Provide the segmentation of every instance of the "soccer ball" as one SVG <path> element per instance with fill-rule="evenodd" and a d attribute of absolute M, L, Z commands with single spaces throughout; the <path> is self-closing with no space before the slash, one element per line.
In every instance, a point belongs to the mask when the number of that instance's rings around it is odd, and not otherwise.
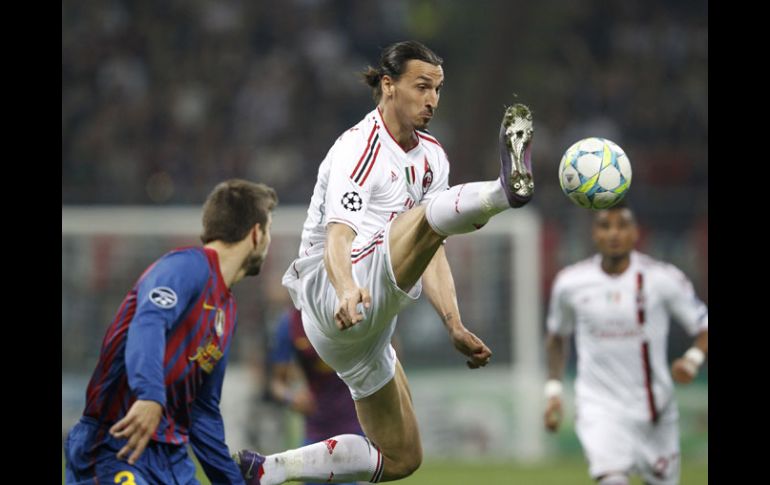
<path fill-rule="evenodd" d="M 560 186 L 569 199 L 579 206 L 596 210 L 609 208 L 619 202 L 625 195 L 630 188 L 632 173 L 630 162 L 622 148 L 610 140 L 596 137 L 581 139 L 568 148 L 562 158 L 558 170 Z"/>

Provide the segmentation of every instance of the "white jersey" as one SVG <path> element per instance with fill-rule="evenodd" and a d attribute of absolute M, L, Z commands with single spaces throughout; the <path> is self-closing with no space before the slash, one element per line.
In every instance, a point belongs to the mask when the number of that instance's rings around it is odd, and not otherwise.
<path fill-rule="evenodd" d="M 376 244 L 380 244 L 382 232 L 388 221 L 417 204 L 425 203 L 448 188 L 449 163 L 442 147 L 434 137 L 422 131 L 415 131 L 416 145 L 408 151 L 403 150 L 389 132 L 377 107 L 361 121 L 338 138 L 319 167 L 317 181 L 303 228 L 299 256 L 291 265 L 284 276 L 283 283 L 288 287 L 321 262 L 326 238 L 326 225 L 331 222 L 346 224 L 356 232 L 352 254 L 353 261 L 367 256 Z"/>
<path fill-rule="evenodd" d="M 547 321 L 548 332 L 564 335 L 576 332 L 578 367 L 575 388 L 578 414 L 581 404 L 596 405 L 625 416 L 641 419 L 655 419 L 666 411 L 676 412 L 673 397 L 673 385 L 667 360 L 667 340 L 671 316 L 692 336 L 708 327 L 708 308 L 696 297 L 691 283 L 677 267 L 633 251 L 628 269 L 620 275 L 606 274 L 601 267 L 601 256 L 598 255 L 563 269 L 557 276 L 552 291 Z"/>

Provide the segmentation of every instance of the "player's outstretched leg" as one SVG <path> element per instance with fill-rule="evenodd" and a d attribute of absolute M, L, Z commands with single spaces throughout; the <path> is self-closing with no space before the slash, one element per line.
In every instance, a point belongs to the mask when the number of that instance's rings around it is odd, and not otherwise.
<path fill-rule="evenodd" d="M 530 201 L 534 192 L 534 186 L 531 157 L 533 134 L 533 118 L 530 110 L 524 104 L 516 104 L 506 109 L 501 124 L 499 137 L 500 153 L 500 174 L 498 180 L 470 183 L 454 186 L 430 201 L 426 215 L 428 221 L 434 231 L 443 236 L 471 232 L 481 228 L 494 215 L 507 209 L 521 207 Z"/>
<path fill-rule="evenodd" d="M 531 199 L 534 189 L 531 158 L 531 145 L 533 137 L 533 119 L 529 108 L 522 104 L 517 104 L 506 109 L 501 125 L 500 136 L 500 177 L 496 180 L 470 183 L 454 186 L 437 196 L 425 205 L 418 206 L 398 216 L 393 222 L 389 237 L 391 262 L 399 287 L 403 289 L 411 288 L 424 271 L 442 241 L 449 235 L 473 232 L 484 226 L 491 217 L 507 209 L 521 207 Z"/>

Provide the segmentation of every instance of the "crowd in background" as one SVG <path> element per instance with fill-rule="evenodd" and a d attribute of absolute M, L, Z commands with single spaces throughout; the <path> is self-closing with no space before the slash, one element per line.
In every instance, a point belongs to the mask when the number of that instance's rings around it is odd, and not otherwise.
<path fill-rule="evenodd" d="M 369 90 L 356 74 L 376 59 L 381 48 L 397 40 L 420 39 L 445 59 L 446 88 L 431 130 L 442 142 L 452 163 L 451 183 L 494 178 L 497 172 L 497 131 L 504 105 L 517 98 L 534 109 L 536 132 L 534 146 L 536 194 L 532 204 L 544 221 L 544 291 L 559 267 L 589 254 L 587 223 L 590 213 L 574 206 L 560 193 L 555 169 L 564 150 L 580 137 L 606 136 L 624 147 L 635 169 L 629 200 L 639 216 L 643 231 L 642 248 L 685 269 L 695 280 L 698 292 L 707 302 L 708 50 L 707 3 L 699 2 L 594 0 L 581 2 L 546 0 L 539 2 L 436 0 L 288 0 L 281 2 L 234 0 L 211 1 L 85 1 L 62 3 L 62 204 L 199 204 L 215 183 L 231 176 L 263 181 L 276 188 L 283 204 L 307 204 L 318 166 L 336 137 L 374 107 Z"/>

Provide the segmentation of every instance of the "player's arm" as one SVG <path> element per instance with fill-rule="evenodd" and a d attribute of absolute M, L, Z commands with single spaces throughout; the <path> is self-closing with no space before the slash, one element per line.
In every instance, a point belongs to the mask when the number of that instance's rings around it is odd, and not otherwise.
<path fill-rule="evenodd" d="M 202 259 L 183 253 L 177 253 L 161 259 L 149 270 L 138 285 L 136 311 L 127 333 L 125 352 L 125 364 L 129 387 L 137 399 L 124 417 L 109 429 L 113 437 L 127 439 L 127 444 L 116 454 L 119 459 L 128 458 L 129 464 L 134 464 L 140 457 L 160 422 L 166 402 L 166 390 L 164 380 L 163 362 L 166 344 L 166 331 L 176 324 L 192 300 L 197 299 L 205 283 L 208 267 Z"/>
<path fill-rule="evenodd" d="M 700 367 L 706 359 L 708 352 L 708 329 L 701 331 L 697 336 L 692 347 L 685 352 L 683 356 L 675 360 L 672 364 L 671 370 L 673 379 L 677 382 L 685 384 L 691 382 L 697 374 Z"/>
<path fill-rule="evenodd" d="M 306 386 L 296 390 L 292 387 L 292 375 L 296 368 L 292 361 L 293 347 L 289 330 L 289 315 L 285 314 L 282 318 L 275 332 L 269 357 L 270 364 L 269 381 L 269 390 L 271 397 L 277 401 L 285 404 L 294 410 L 306 415 L 312 414 L 315 410 L 315 403 L 312 395 Z"/>
<path fill-rule="evenodd" d="M 674 319 L 691 335 L 695 337 L 694 344 L 683 355 L 672 363 L 671 370 L 674 381 L 684 384 L 691 382 L 696 376 L 708 353 L 708 311 L 706 306 L 696 295 L 692 283 L 679 269 L 672 265 L 666 265 L 664 271 L 659 273 L 660 279 L 659 286 L 665 296 L 666 307 Z"/>
<path fill-rule="evenodd" d="M 290 362 L 273 364 L 270 377 L 270 393 L 272 397 L 278 401 L 283 403 L 291 409 L 304 415 L 312 415 L 316 410 L 314 397 L 306 385 L 298 388 L 292 386 L 292 376 L 297 370 L 297 366 Z"/>
<path fill-rule="evenodd" d="M 245 484 L 238 467 L 232 458 L 225 442 L 224 425 L 219 406 L 228 356 L 227 353 L 216 365 L 193 403 L 191 425 L 189 434 L 191 447 L 195 455 L 212 484 Z"/>
<path fill-rule="evenodd" d="M 560 273 L 555 279 L 551 293 L 546 325 L 547 333 L 545 347 L 548 370 L 548 379 L 545 385 L 544 394 L 546 405 L 544 416 L 544 423 L 547 430 L 553 432 L 557 431 L 561 423 L 563 415 L 563 406 L 562 399 L 563 387 L 562 383 L 569 347 L 569 336 L 574 329 L 575 323 L 574 311 L 570 305 L 566 287 L 564 273 Z"/>
<path fill-rule="evenodd" d="M 548 369 L 548 380 L 546 384 L 544 392 L 546 401 L 546 409 L 544 417 L 546 429 L 550 431 L 557 431 L 560 425 L 562 417 L 562 382 L 564 370 L 568 353 L 569 341 L 565 336 L 555 333 L 549 333 L 546 338 L 546 354 Z"/>
<path fill-rule="evenodd" d="M 364 319 L 364 314 L 357 308 L 360 303 L 367 309 L 371 306 L 371 298 L 368 289 L 359 287 L 353 279 L 351 255 L 352 244 L 356 234 L 351 227 L 345 224 L 331 222 L 327 226 L 327 233 L 325 245 L 324 262 L 329 279 L 337 294 L 339 305 L 335 313 L 335 321 L 339 329 L 343 330 L 356 324 Z"/>
<path fill-rule="evenodd" d="M 324 259 L 325 268 L 338 297 L 339 304 L 335 312 L 335 322 L 340 330 L 345 330 L 363 320 L 364 316 L 359 305 L 368 308 L 372 304 L 368 289 L 358 287 L 353 278 L 351 255 L 352 244 L 362 225 L 368 211 L 368 205 L 372 192 L 378 185 L 377 180 L 382 177 L 383 163 L 378 163 L 375 154 L 379 152 L 373 130 L 367 135 L 357 132 L 346 132 L 332 148 L 327 157 L 329 165 L 329 178 L 324 202 L 326 226 L 326 235 Z"/>
<path fill-rule="evenodd" d="M 437 251 L 426 269 L 422 278 L 423 288 L 429 300 L 441 318 L 456 349 L 469 358 L 467 362 L 468 367 L 472 369 L 485 366 L 488 362 L 493 352 L 481 340 L 464 326 L 461 319 L 456 296 L 456 291 L 452 274 L 443 245 Z"/>

